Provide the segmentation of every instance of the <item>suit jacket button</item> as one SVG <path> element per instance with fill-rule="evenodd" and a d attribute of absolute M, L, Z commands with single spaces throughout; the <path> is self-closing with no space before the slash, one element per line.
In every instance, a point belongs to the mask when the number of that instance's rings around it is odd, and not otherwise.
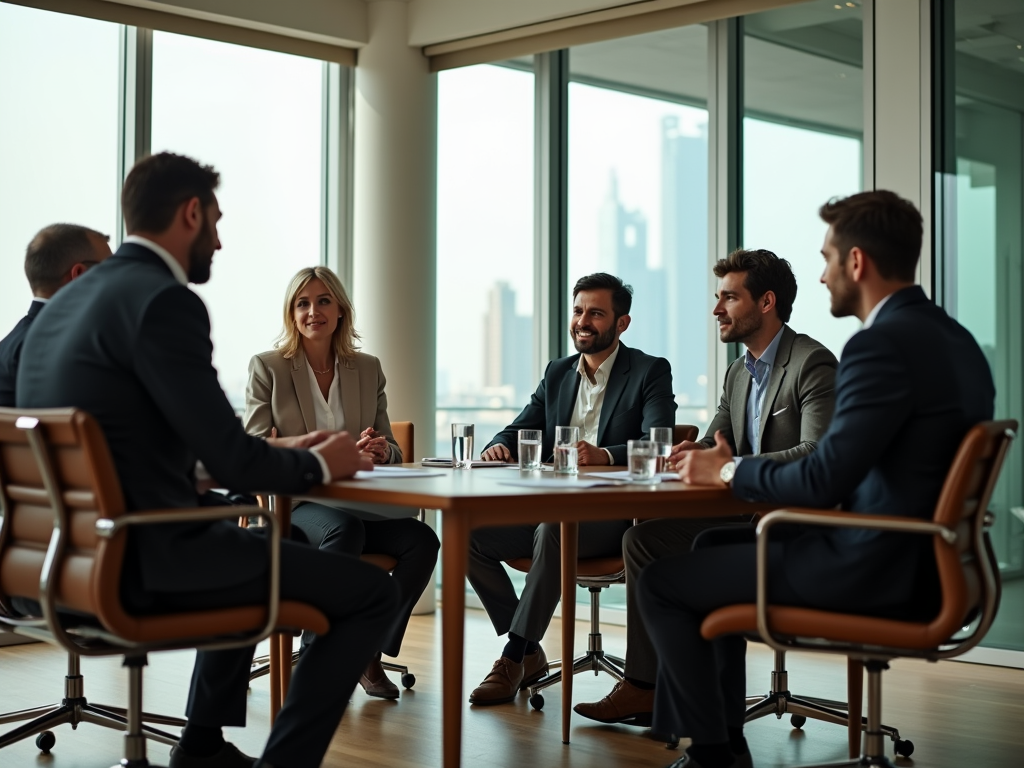
<path fill-rule="evenodd" d="M 313 481 L 315 476 L 311 473 L 306 473 L 305 476 L 305 480 L 309 481 Z"/>

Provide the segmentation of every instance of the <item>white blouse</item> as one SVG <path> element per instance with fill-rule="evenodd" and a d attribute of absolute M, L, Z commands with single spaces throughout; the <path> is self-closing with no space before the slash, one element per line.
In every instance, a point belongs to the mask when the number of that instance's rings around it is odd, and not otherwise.
<path fill-rule="evenodd" d="M 328 391 L 328 397 L 325 401 L 315 375 L 307 357 L 306 362 L 309 375 L 312 399 L 314 406 L 316 425 L 317 430 L 340 431 L 345 429 L 345 422 L 342 405 L 339 381 L 340 377 L 339 360 L 335 358 L 334 369 L 334 376 Z"/>

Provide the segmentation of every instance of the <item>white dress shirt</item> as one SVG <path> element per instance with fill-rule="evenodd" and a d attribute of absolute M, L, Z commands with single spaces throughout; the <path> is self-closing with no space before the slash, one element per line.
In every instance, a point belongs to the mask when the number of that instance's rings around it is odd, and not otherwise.
<path fill-rule="evenodd" d="M 892 296 L 894 294 L 890 294 L 878 302 L 870 312 L 863 323 L 862 330 L 865 330 L 871 327 L 876 319 L 879 312 Z"/>
<path fill-rule="evenodd" d="M 306 363 L 309 375 L 311 393 L 314 406 L 316 426 L 317 430 L 339 431 L 344 430 L 345 426 L 344 414 L 342 408 L 340 388 L 339 383 L 340 378 L 339 361 L 335 358 L 334 369 L 334 376 L 328 391 L 328 396 L 325 400 L 308 359 L 306 357 Z"/>
<path fill-rule="evenodd" d="M 580 356 L 577 369 L 581 379 L 572 416 L 569 425 L 579 427 L 581 440 L 596 446 L 598 442 L 598 433 L 602 409 L 610 373 L 621 347 L 616 343 L 615 349 L 594 373 L 593 382 L 586 373 L 584 355 Z M 606 449 L 602 449 L 608 457 L 609 464 L 613 463 L 612 454 Z"/>

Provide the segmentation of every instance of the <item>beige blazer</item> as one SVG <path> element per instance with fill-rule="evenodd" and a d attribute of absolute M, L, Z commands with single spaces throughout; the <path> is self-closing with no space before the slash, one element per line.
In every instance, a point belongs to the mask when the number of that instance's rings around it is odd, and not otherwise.
<path fill-rule="evenodd" d="M 251 357 L 243 428 L 252 436 L 270 437 L 272 427 L 276 427 L 279 436 L 286 437 L 296 436 L 315 431 L 316 425 L 310 378 L 304 354 L 300 348 L 293 359 L 286 359 L 276 349 Z M 346 429 L 355 439 L 366 427 L 372 427 L 386 438 L 391 447 L 390 463 L 401 463 L 404 457 L 393 436 L 387 411 L 386 382 L 379 360 L 373 356 L 357 352 L 354 360 L 341 363 L 339 386 Z"/>

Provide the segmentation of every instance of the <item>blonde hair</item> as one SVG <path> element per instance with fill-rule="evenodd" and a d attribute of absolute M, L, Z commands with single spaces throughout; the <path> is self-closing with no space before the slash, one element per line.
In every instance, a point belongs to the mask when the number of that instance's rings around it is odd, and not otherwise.
<path fill-rule="evenodd" d="M 355 329 L 354 320 L 354 308 L 341 281 L 333 271 L 323 266 L 302 268 L 292 279 L 286 292 L 283 314 L 283 331 L 274 346 L 286 360 L 293 358 L 301 346 L 303 336 L 299 332 L 294 319 L 294 304 L 300 292 L 314 279 L 319 279 L 325 286 L 340 309 L 341 315 L 333 336 L 335 353 L 340 361 L 352 361 L 358 348 L 356 344 L 360 337 Z"/>

